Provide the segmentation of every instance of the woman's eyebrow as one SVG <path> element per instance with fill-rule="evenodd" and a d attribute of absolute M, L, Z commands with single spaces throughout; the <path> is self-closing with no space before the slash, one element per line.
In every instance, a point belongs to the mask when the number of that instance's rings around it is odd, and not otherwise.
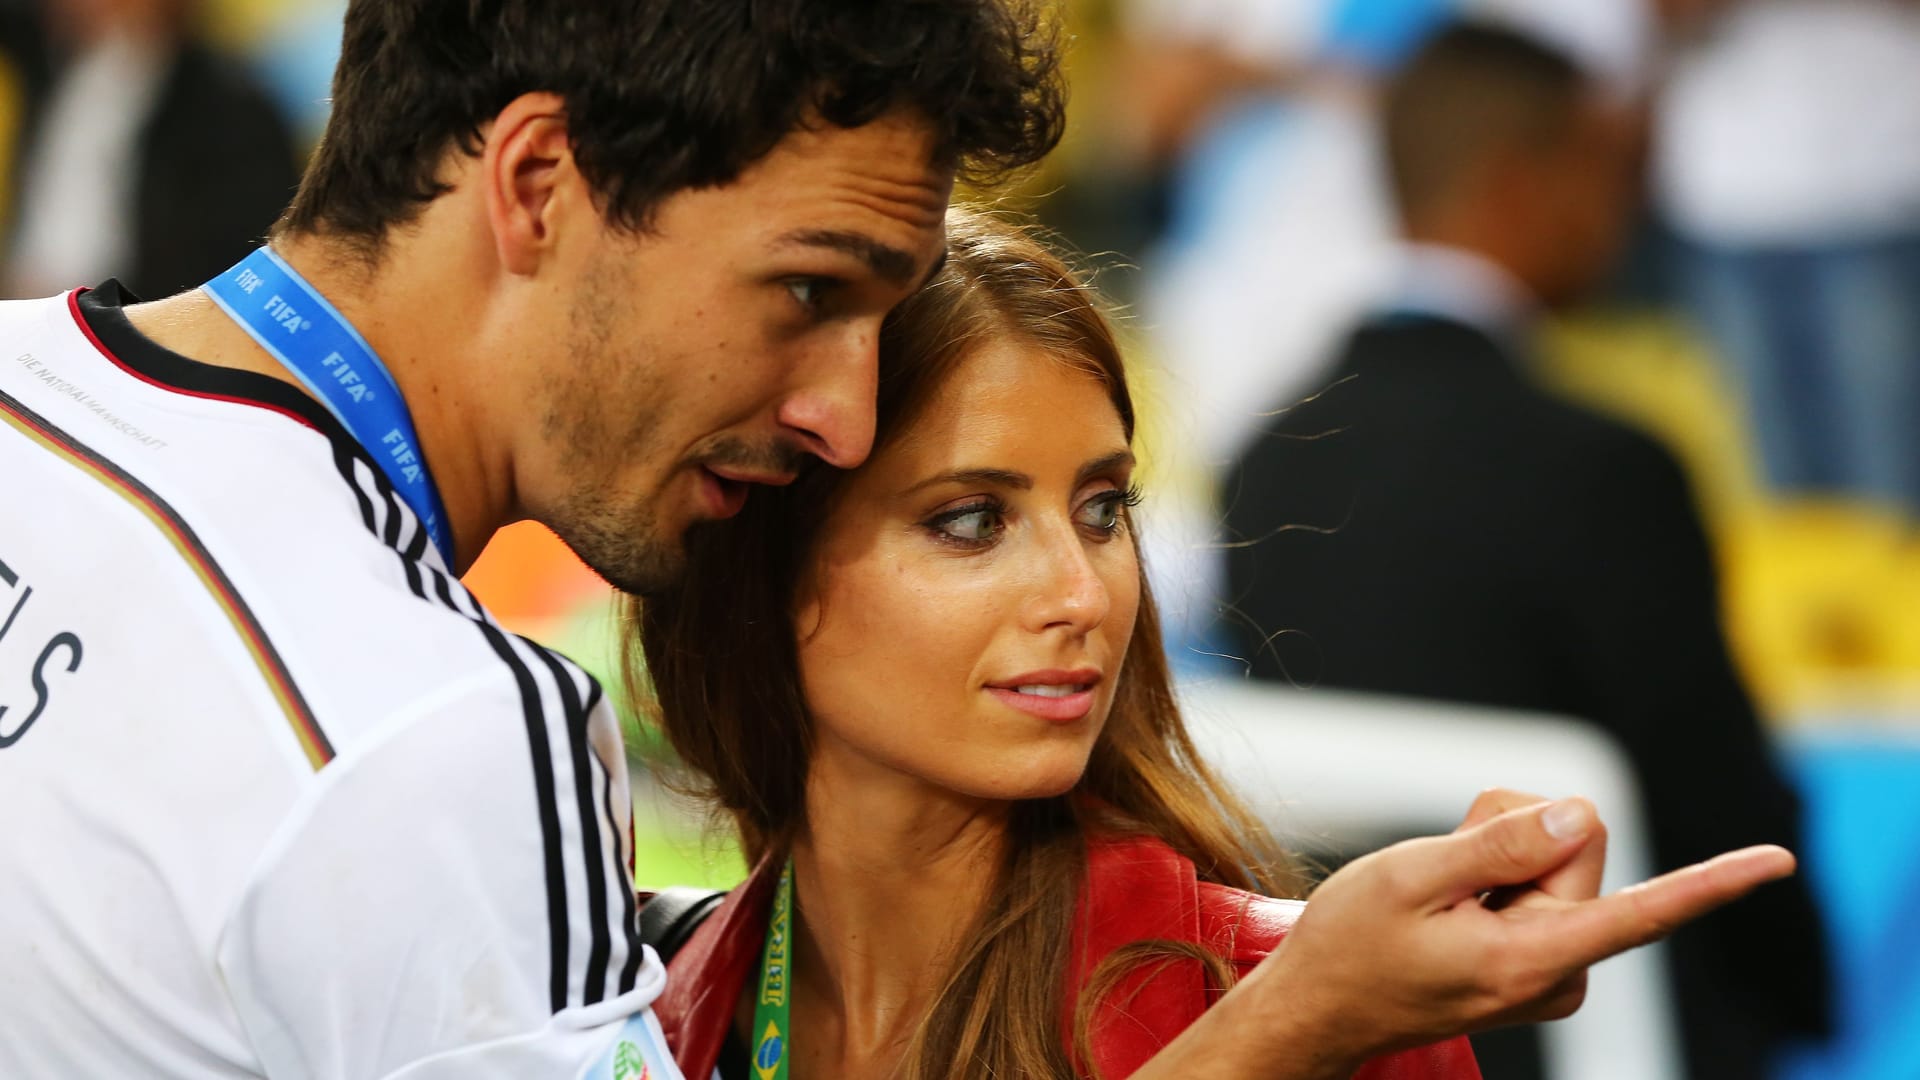
<path fill-rule="evenodd" d="M 1134 454 L 1129 450 L 1124 449 L 1093 460 L 1082 466 L 1077 475 L 1076 486 L 1095 476 L 1132 467 L 1136 460 Z"/>
<path fill-rule="evenodd" d="M 959 484 L 976 484 L 1020 490 L 1031 490 L 1035 480 L 1028 474 L 1013 470 L 985 467 L 950 470 L 928 477 L 908 487 L 902 494 L 909 495 L 933 486 L 950 483 Z M 1094 476 L 1134 466 L 1135 458 L 1131 451 L 1123 449 L 1089 461 L 1076 472 L 1076 486 Z"/>
<path fill-rule="evenodd" d="M 940 473 L 913 484 L 902 493 L 911 494 L 932 486 L 948 483 L 978 484 L 1022 490 L 1030 490 L 1034 483 L 1033 478 L 1027 474 L 1015 471 L 995 468 L 967 468 Z"/>

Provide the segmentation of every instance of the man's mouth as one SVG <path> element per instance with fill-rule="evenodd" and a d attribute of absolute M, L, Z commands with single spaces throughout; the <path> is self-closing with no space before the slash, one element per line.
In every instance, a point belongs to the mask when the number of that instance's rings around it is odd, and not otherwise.
<path fill-rule="evenodd" d="M 707 518 L 722 520 L 735 516 L 744 508 L 750 489 L 750 483 L 728 478 L 709 468 L 700 467 L 697 474 Z"/>
<path fill-rule="evenodd" d="M 710 463 L 702 467 L 722 481 L 743 485 L 784 486 L 791 484 L 797 477 L 797 471 L 756 470 L 738 466 Z"/>
<path fill-rule="evenodd" d="M 720 521 L 738 515 L 755 486 L 777 487 L 794 483 L 806 458 L 797 449 L 777 444 L 755 445 L 739 440 L 730 440 L 711 446 L 708 452 L 692 459 L 703 505 L 704 517 Z"/>

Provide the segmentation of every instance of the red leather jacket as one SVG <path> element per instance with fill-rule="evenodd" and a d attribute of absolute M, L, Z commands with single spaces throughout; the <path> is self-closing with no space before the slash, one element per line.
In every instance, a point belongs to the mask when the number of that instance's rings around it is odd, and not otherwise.
<path fill-rule="evenodd" d="M 1121 945 L 1144 940 L 1170 940 L 1204 945 L 1246 973 L 1282 941 L 1304 904 L 1269 899 L 1197 880 L 1192 863 L 1158 840 L 1138 837 L 1097 837 L 1090 840 L 1087 885 L 1080 902 L 1065 1017 L 1072 1017 L 1080 989 L 1106 956 Z M 779 865 L 763 860 L 746 882 L 732 891 L 671 961 L 666 992 L 653 1005 L 670 1047 L 688 1080 L 711 1078 L 742 990 L 757 965 Z M 1090 1031 L 1094 1054 L 1105 1078 L 1118 1080 L 1133 1073 L 1204 1011 L 1219 994 L 1209 991 L 1197 964 L 1148 964 L 1120 984 L 1097 1011 Z M 1465 1038 L 1370 1060 L 1353 1080 L 1479 1080 L 1480 1073 Z"/>

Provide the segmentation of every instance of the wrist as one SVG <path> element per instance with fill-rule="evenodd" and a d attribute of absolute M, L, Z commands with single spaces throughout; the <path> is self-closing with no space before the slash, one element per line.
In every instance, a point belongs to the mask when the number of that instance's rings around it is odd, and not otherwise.
<path fill-rule="evenodd" d="M 1369 1055 L 1345 1036 L 1353 1029 L 1352 1018 L 1334 1007 L 1326 991 L 1324 972 L 1316 981 L 1314 973 L 1289 962 L 1284 942 L 1279 950 L 1247 976 L 1215 1006 L 1231 1010 L 1220 1018 L 1228 1028 L 1243 1035 L 1243 1053 L 1235 1058 L 1248 1064 L 1249 1071 L 1222 1075 L 1291 1080 L 1348 1080 Z M 1237 1004 L 1233 1000 L 1236 994 L 1243 995 Z"/>

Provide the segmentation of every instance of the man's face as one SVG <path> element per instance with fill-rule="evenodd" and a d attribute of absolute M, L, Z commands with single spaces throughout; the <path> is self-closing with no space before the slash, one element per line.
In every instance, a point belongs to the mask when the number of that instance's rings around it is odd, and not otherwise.
<path fill-rule="evenodd" d="M 810 454 L 841 468 L 864 460 L 873 439 L 878 337 L 883 315 L 923 283 L 940 262 L 952 173 L 934 166 L 930 127 L 906 114 L 893 114 L 856 129 L 798 128 L 728 186 L 678 192 L 659 205 L 650 228 L 637 236 L 607 227 L 592 251 L 581 253 L 555 301 L 570 310 L 565 340 L 540 344 L 542 378 L 519 436 L 514 483 L 524 511 L 552 527 L 593 568 L 625 591 L 647 594 L 674 582 L 684 563 L 683 537 L 690 524 L 737 513 L 753 485 L 786 483 Z"/>
<path fill-rule="evenodd" d="M 1632 229 L 1633 216 L 1640 204 L 1644 128 L 1643 115 L 1638 110 L 1614 104 L 1592 103 L 1583 107 L 1560 145 L 1542 157 L 1532 189 L 1538 202 L 1536 235 L 1542 243 L 1541 298 L 1552 307 L 1577 303 L 1589 296 L 1613 268 Z"/>

